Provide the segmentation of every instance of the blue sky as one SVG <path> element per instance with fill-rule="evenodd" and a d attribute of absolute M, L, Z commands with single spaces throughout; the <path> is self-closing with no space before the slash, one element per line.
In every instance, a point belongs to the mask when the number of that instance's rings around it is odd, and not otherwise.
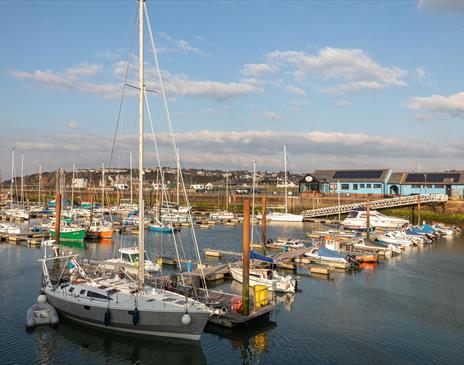
<path fill-rule="evenodd" d="M 392 167 L 396 170 L 439 169 L 463 168 L 464 75 L 463 66 L 464 2 L 442 1 L 349 2 L 207 1 L 149 1 L 147 5 L 158 47 L 158 53 L 174 126 L 184 166 L 211 168 L 251 168 L 253 158 L 258 161 L 258 169 L 282 169 L 282 144 L 287 144 L 292 170 L 299 171 L 337 167 Z M 69 168 L 74 160 L 81 167 L 96 166 L 109 159 L 136 8 L 136 1 L 2 1 L 0 5 L 0 81 L 1 169 L 5 177 L 9 176 L 11 147 L 25 155 L 26 171 L 35 171 L 40 161 L 47 171 L 59 167 Z M 114 165 L 128 165 L 128 150 L 136 148 L 131 137 L 136 131 L 135 98 L 130 96 L 125 99 Z M 151 94 L 150 103 L 165 164 L 172 164 L 165 121 L 159 94 Z M 151 53 L 146 51 L 147 84 L 158 90 Z M 148 165 L 154 164 L 152 144 L 147 136 Z M 130 66 L 130 81 L 135 77 L 135 68 Z M 130 65 L 137 63 L 133 54 Z"/>

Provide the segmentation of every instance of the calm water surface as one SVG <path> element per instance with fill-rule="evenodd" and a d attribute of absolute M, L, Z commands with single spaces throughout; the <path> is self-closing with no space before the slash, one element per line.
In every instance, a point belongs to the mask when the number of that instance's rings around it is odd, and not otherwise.
<path fill-rule="evenodd" d="M 310 363 L 413 364 L 464 364 L 464 239 L 459 237 L 452 240 L 441 240 L 431 247 L 409 249 L 400 256 L 355 273 L 337 273 L 333 280 L 311 278 L 305 270 L 299 268 L 299 291 L 294 298 L 286 296 L 278 298 L 281 303 L 271 317 L 271 321 L 239 330 L 218 332 L 216 328 L 208 328 L 198 344 L 174 343 L 114 335 L 62 321 L 58 329 L 44 327 L 36 329 L 33 333 L 26 333 L 24 327 L 26 310 L 36 301 L 40 283 L 40 267 L 36 259 L 43 254 L 40 249 L 0 243 L 0 364 L 81 364 L 143 364 L 147 363 L 182 364 L 302 364 Z M 218 226 L 208 230 L 198 230 L 199 246 L 239 251 L 241 243 L 241 227 Z M 131 245 L 137 238 L 133 236 L 115 236 L 114 244 L 87 243 L 85 248 L 73 248 L 83 256 L 107 258 L 121 245 Z M 174 254 L 170 236 L 147 232 L 147 251 L 150 256 Z M 269 225 L 268 237 L 287 236 L 305 238 L 305 232 L 312 228 L 309 224 L 299 225 Z M 191 252 L 188 235 L 186 229 L 178 236 L 186 251 Z M 220 285 L 221 289 L 239 292 L 241 286 L 227 282 Z"/>

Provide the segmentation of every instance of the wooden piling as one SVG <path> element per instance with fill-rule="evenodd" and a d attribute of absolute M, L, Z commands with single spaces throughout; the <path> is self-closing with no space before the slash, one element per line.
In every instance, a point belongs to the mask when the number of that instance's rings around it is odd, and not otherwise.
<path fill-rule="evenodd" d="M 248 315 L 249 313 L 249 281 L 250 259 L 250 203 L 248 197 L 243 200 L 243 267 L 243 271 L 242 296 L 243 314 Z"/>
<path fill-rule="evenodd" d="M 420 227 L 421 223 L 421 202 L 420 193 L 418 196 L 417 210 L 418 208 L 418 223 L 417 223 Z"/>
<path fill-rule="evenodd" d="M 369 197 L 367 201 L 366 212 L 366 229 L 367 227 L 366 235 L 367 239 L 370 239 L 370 200 Z"/>

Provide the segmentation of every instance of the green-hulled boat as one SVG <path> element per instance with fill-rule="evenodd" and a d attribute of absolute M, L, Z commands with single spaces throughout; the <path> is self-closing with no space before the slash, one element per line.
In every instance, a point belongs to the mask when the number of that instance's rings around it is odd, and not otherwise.
<path fill-rule="evenodd" d="M 84 242 L 84 241 L 86 234 L 86 229 L 84 228 L 72 227 L 61 227 L 60 234 L 60 240 L 66 241 L 69 242 Z M 55 231 L 53 228 L 50 232 L 52 238 L 55 238 Z"/>

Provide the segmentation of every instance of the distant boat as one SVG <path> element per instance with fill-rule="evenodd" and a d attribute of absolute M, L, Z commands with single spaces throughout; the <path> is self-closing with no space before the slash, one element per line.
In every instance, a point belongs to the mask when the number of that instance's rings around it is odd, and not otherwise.
<path fill-rule="evenodd" d="M 0 223 L 0 233 L 15 234 L 20 234 L 20 227 L 17 225 L 13 223 Z"/>
<path fill-rule="evenodd" d="M 84 241 L 87 231 L 85 228 L 75 227 L 62 224 L 61 226 L 60 233 L 60 240 L 62 240 L 68 242 L 80 242 L 80 243 L 84 242 Z M 50 234 L 53 239 L 56 237 L 56 233 L 55 228 L 51 228 L 50 230 Z"/>
<path fill-rule="evenodd" d="M 91 224 L 87 231 L 87 235 L 91 238 L 105 239 L 112 238 L 113 232 L 113 230 L 112 223 L 97 219 L 94 219 Z"/>
<path fill-rule="evenodd" d="M 333 262 L 349 265 L 349 263 L 345 256 L 333 250 L 331 250 L 325 247 L 314 247 L 310 249 L 310 251 L 304 254 L 306 257 L 310 257 L 310 258 L 322 261 Z"/>
<path fill-rule="evenodd" d="M 370 227 L 379 228 L 400 228 L 404 226 L 409 224 L 409 221 L 401 218 L 387 216 L 378 212 L 379 211 L 371 210 L 369 219 Z M 363 208 L 351 210 L 346 218 L 342 221 L 342 225 L 347 228 L 352 229 L 367 229 L 367 211 Z"/>
<path fill-rule="evenodd" d="M 172 224 L 163 223 L 157 219 L 155 219 L 155 222 L 148 225 L 148 230 L 156 232 L 169 233 L 178 230 L 171 225 Z"/>
<path fill-rule="evenodd" d="M 288 185 L 287 176 L 287 158 L 286 147 L 284 144 L 284 189 L 285 201 L 284 199 L 285 212 L 280 212 L 269 210 L 266 214 L 266 221 L 283 222 L 303 222 L 303 215 L 294 214 L 288 213 L 288 194 L 287 189 Z M 260 212 L 257 216 L 257 220 L 262 220 L 262 215 Z"/>

